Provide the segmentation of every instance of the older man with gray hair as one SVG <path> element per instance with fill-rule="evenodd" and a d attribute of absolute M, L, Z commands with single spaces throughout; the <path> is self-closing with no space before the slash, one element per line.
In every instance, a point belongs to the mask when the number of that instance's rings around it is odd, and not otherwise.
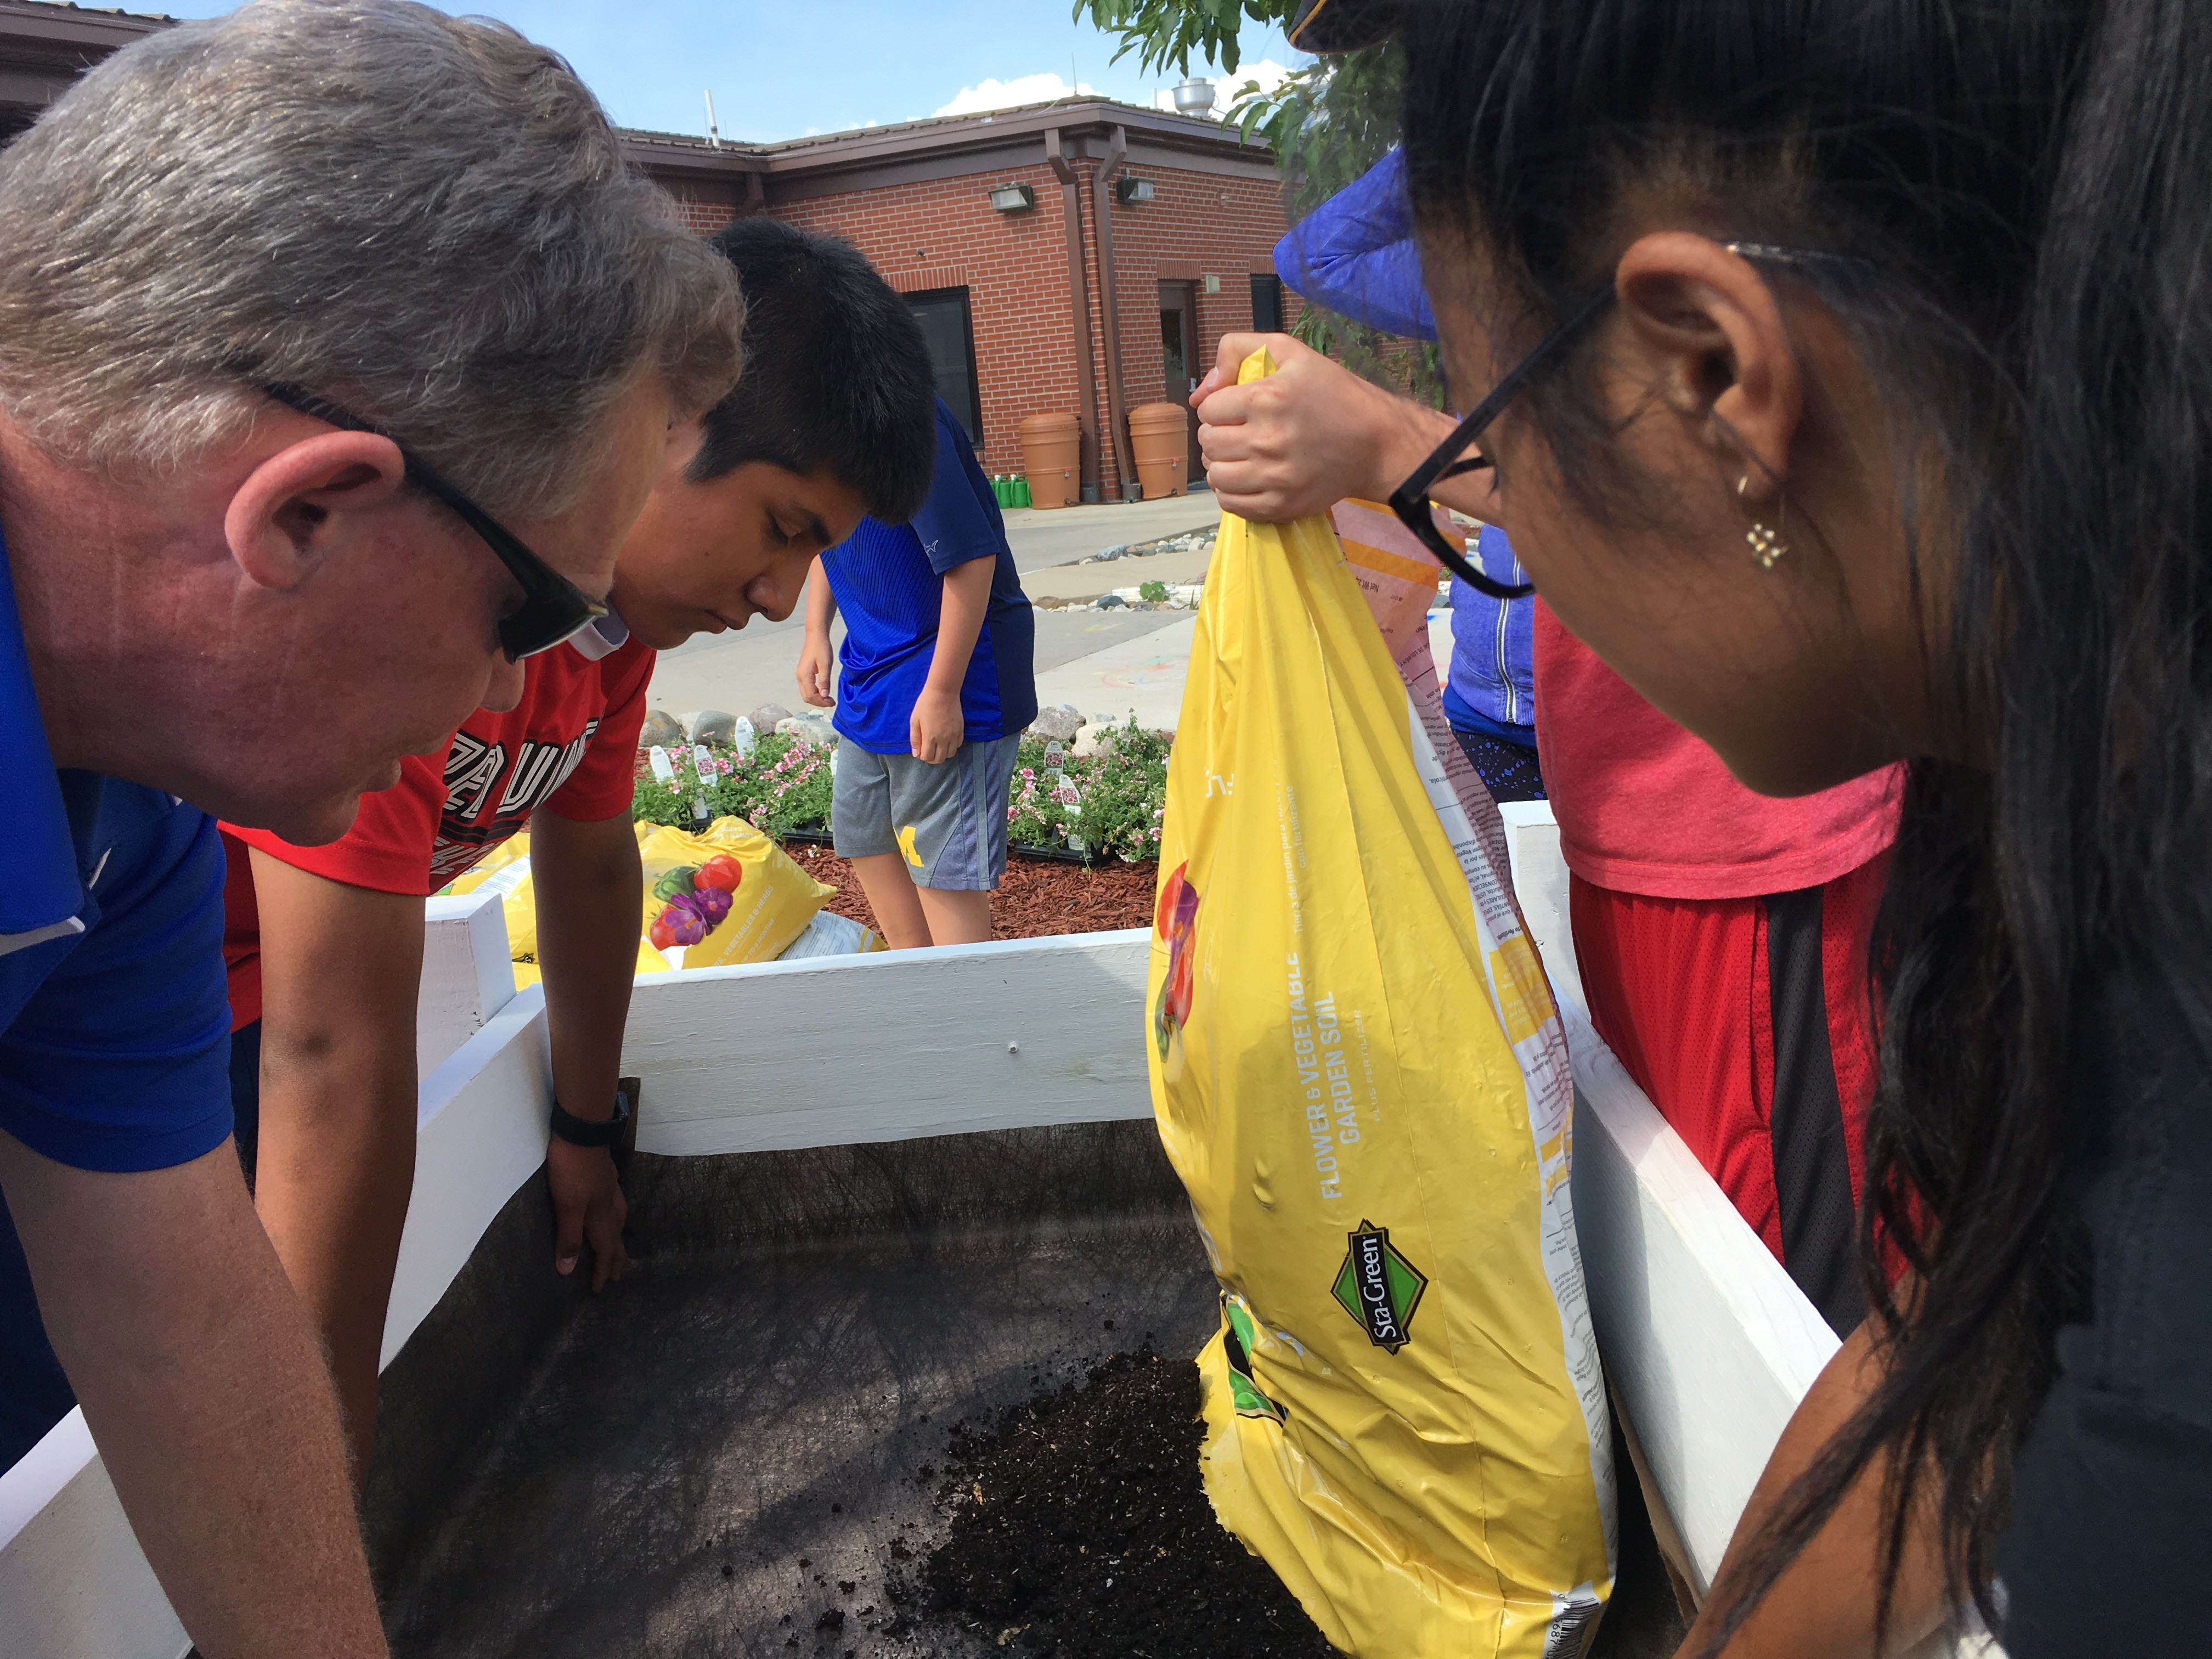
<path fill-rule="evenodd" d="M 728 264 L 674 227 L 653 188 L 628 169 L 603 112 L 561 60 L 505 28 L 392 0 L 258 0 L 228 17 L 148 36 L 93 71 L 0 160 L 0 1459 L 72 1385 L 138 1536 L 188 1631 L 208 1656 L 382 1654 L 330 1385 L 308 1325 L 257 1221 L 229 1144 L 219 847 L 205 809 L 307 842 L 342 835 L 361 793 L 393 783 L 399 757 L 439 745 L 473 706 L 511 706 L 526 657 L 600 615 L 617 546 L 659 472 L 671 421 L 714 403 L 736 379 L 742 307 Z"/>

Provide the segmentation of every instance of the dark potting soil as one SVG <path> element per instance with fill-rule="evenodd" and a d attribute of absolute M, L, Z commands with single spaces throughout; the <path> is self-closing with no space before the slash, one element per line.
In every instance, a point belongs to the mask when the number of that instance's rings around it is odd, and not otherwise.
<path fill-rule="evenodd" d="M 1103 1659 L 1330 1659 L 1335 1653 L 1274 1573 L 1218 1524 L 1202 1487 L 1198 1455 L 1202 1435 L 1195 1365 L 1145 1349 L 1094 1368 L 1082 1389 L 1072 1384 L 1006 1408 L 983 1431 L 955 1427 L 937 1497 L 948 1534 L 903 1591 L 923 1618 L 952 1620 L 1011 1651 Z"/>

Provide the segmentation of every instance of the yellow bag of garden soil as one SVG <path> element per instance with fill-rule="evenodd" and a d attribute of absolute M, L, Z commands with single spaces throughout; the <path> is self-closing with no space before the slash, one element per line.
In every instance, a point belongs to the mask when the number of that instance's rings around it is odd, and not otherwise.
<path fill-rule="evenodd" d="M 1609 1428 L 1569 1206 L 1571 1086 L 1560 1024 L 1542 971 L 1511 898 L 1494 807 L 1444 732 L 1431 667 L 1424 698 L 1416 682 L 1428 656 L 1419 619 L 1436 574 L 1410 536 L 1350 563 L 1328 519 L 1263 527 L 1224 516 L 1200 611 L 1168 791 L 1148 992 L 1146 1042 L 1158 1127 L 1189 1194 L 1222 1289 L 1223 1327 L 1200 1355 L 1206 1487 L 1222 1522 L 1276 1571 L 1335 1645 L 1358 1655 L 1572 1659 L 1584 1652 L 1611 1587 L 1613 1535 Z"/>
<path fill-rule="evenodd" d="M 771 961 L 803 933 L 835 890 L 813 879 L 773 841 L 738 817 L 718 818 L 700 836 L 643 823 L 634 826 L 647 884 L 635 966 L 639 975 L 669 971 L 672 963 L 663 949 L 682 949 L 682 965 L 692 968 Z M 537 982 L 537 923 L 527 832 L 512 837 L 449 886 L 450 892 L 495 891 L 501 896 L 518 986 Z M 653 936 L 657 924 L 667 947 Z"/>

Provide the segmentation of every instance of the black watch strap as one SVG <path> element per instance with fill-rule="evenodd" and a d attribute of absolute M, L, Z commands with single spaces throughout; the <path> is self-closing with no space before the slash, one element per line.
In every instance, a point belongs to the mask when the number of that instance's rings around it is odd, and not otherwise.
<path fill-rule="evenodd" d="M 617 1091 L 614 1115 L 604 1122 L 582 1119 L 562 1108 L 556 1098 L 551 1110 L 551 1133 L 556 1138 L 580 1147 L 602 1148 L 612 1146 L 621 1137 L 630 1115 L 630 1103 L 625 1092 Z"/>

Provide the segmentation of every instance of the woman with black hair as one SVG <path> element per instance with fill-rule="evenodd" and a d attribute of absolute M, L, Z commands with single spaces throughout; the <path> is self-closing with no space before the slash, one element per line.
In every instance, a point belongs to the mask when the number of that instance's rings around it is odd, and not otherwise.
<path fill-rule="evenodd" d="M 1735 0 L 1488 0 L 1406 11 L 1409 175 L 1436 312 L 1456 383 L 1527 381 L 1460 452 L 1489 459 L 1522 561 L 1563 621 L 1763 793 L 1802 794 L 1903 757 L 1912 763 L 1880 942 L 1883 1072 L 1869 1137 L 1861 1250 L 1874 1316 L 1825 1373 L 1778 1450 L 1691 1647 L 1744 1654 L 1866 1653 L 1935 1623 L 1945 1590 L 1976 1595 L 2014 1656 L 2202 1650 L 2196 1595 L 2212 1523 L 2212 10 L 2196 0 L 1815 0 L 1749 7 Z M 1887 1247 L 1911 1268 L 1896 1291 L 1879 1268 Z"/>
<path fill-rule="evenodd" d="M 1559 619 L 1763 793 L 1802 795 L 1903 758 L 1911 773 L 1874 955 L 1881 1074 L 1867 1136 L 1858 1255 L 1872 1315 L 1819 1380 L 1776 1452 L 1684 1653 L 1741 1658 L 1899 1652 L 1971 1598 L 2017 1658 L 2207 1650 L 2199 1584 L 2212 1547 L 2212 11 L 2202 0 L 1418 0 L 1389 4 L 1405 50 L 1407 170 L 1425 266 L 1454 385 L 1496 389 L 1446 442 L 1407 415 L 1362 440 L 1379 487 L 1488 507 Z"/>

